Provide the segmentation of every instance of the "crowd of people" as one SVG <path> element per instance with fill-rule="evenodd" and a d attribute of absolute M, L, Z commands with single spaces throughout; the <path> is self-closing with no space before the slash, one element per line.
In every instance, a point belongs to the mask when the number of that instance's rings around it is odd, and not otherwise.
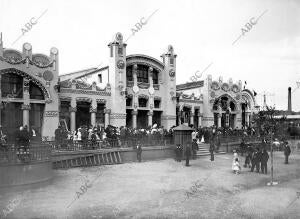
<path fill-rule="evenodd" d="M 105 128 L 100 126 L 94 127 L 80 126 L 76 131 L 72 132 L 68 131 L 65 127 L 59 126 L 55 131 L 55 145 L 59 147 L 66 147 L 73 144 L 74 142 L 82 144 L 83 147 L 88 147 L 95 148 L 99 142 L 106 147 L 120 147 L 122 146 L 127 147 L 132 146 L 136 146 L 138 141 L 143 145 L 150 143 L 157 143 L 158 140 L 163 140 L 167 138 L 171 139 L 173 135 L 173 127 L 169 130 L 164 129 L 163 126 L 157 126 L 156 124 L 152 125 L 154 126 L 143 129 L 129 128 L 124 126 L 116 127 L 109 125 Z"/>

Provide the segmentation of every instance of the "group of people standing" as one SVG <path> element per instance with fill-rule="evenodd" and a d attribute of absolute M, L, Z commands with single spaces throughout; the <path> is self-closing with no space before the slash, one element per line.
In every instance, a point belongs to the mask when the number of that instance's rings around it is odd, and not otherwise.
<path fill-rule="evenodd" d="M 197 154 L 197 150 L 199 150 L 198 143 L 197 144 L 197 139 L 193 139 L 191 145 L 189 142 L 184 149 L 183 145 L 178 144 L 175 149 L 175 156 L 176 154 L 175 160 L 180 163 L 183 158 L 185 155 L 186 165 L 186 166 L 190 166 L 189 161 L 192 157 L 192 159 L 196 159 Z"/>
<path fill-rule="evenodd" d="M 244 166 L 245 168 L 249 167 L 252 173 L 255 169 L 257 173 L 262 172 L 260 173 L 267 174 L 268 172 L 268 161 L 270 156 L 269 155 L 266 148 L 266 144 L 263 140 L 261 147 L 258 147 L 254 148 L 250 146 L 248 146 L 246 150 L 246 154 Z M 236 152 L 234 152 L 234 156 L 233 160 L 232 169 L 234 173 L 240 173 L 241 169 L 240 164 L 239 165 L 240 160 Z M 283 148 L 285 159 L 285 164 L 288 164 L 288 159 L 291 153 L 291 150 L 289 144 L 288 146 L 288 142 L 284 142 L 284 146 Z"/>

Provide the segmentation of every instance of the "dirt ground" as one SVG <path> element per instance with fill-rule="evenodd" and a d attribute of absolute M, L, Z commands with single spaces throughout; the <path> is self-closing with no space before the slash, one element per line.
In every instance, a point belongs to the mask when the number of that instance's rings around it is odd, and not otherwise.
<path fill-rule="evenodd" d="M 0 189 L 0 218 L 52 218 L 154 218 L 255 218 L 300 218 L 300 154 L 291 154 L 289 165 L 283 165 L 284 159 L 282 152 L 276 152 L 274 162 L 274 179 L 280 183 L 274 187 L 265 186 L 270 180 L 270 161 L 268 168 L 268 175 L 249 172 L 249 168 L 243 168 L 240 175 L 233 174 L 231 170 L 232 154 L 217 155 L 214 162 L 210 161 L 208 156 L 192 160 L 190 167 L 185 167 L 183 162 L 176 162 L 171 159 L 156 161 L 87 168 L 78 168 L 67 170 L 56 170 L 54 179 L 49 182 L 29 186 L 15 187 L 11 189 Z M 241 157 L 243 163 L 245 158 Z"/>

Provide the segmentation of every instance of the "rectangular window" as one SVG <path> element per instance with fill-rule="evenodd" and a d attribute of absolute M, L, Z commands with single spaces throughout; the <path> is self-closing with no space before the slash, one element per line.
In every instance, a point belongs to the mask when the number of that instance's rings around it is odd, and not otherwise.
<path fill-rule="evenodd" d="M 102 83 L 102 74 L 98 74 L 98 79 L 99 83 Z"/>
<path fill-rule="evenodd" d="M 132 98 L 128 97 L 126 100 L 126 106 L 132 106 Z"/>
<path fill-rule="evenodd" d="M 132 69 L 133 71 L 132 66 L 128 66 L 126 69 L 126 75 L 127 81 L 133 81 L 133 74 Z"/>
<path fill-rule="evenodd" d="M 138 65 L 137 74 L 137 80 L 138 82 L 149 83 L 148 80 L 148 66 L 142 66 Z"/>
<path fill-rule="evenodd" d="M 154 71 L 153 72 L 153 84 L 158 84 L 158 72 Z"/>
<path fill-rule="evenodd" d="M 139 107 L 147 107 L 147 102 L 149 101 L 145 98 L 139 98 L 138 101 Z"/>
<path fill-rule="evenodd" d="M 160 108 L 160 102 L 162 101 L 158 100 L 154 100 L 154 108 Z"/>

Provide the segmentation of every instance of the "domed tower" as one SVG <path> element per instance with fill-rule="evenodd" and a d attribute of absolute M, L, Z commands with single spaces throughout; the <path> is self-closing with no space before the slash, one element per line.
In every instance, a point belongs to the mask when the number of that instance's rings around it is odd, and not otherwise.
<path fill-rule="evenodd" d="M 126 101 L 125 97 L 126 83 L 126 45 L 128 44 L 123 43 L 123 37 L 121 33 L 117 33 L 114 38 L 114 39 L 108 46 L 110 50 L 109 59 L 109 84 L 111 88 L 111 103 L 110 107 L 111 109 L 110 120 L 110 124 L 118 127 L 126 125 Z"/>
<path fill-rule="evenodd" d="M 164 73 L 162 76 L 164 93 L 163 104 L 164 109 L 162 117 L 162 123 L 164 127 L 168 129 L 169 128 L 175 125 L 176 125 L 176 59 L 177 55 L 174 52 L 173 46 L 169 45 L 166 53 L 161 56 L 164 64 L 165 66 Z"/>

